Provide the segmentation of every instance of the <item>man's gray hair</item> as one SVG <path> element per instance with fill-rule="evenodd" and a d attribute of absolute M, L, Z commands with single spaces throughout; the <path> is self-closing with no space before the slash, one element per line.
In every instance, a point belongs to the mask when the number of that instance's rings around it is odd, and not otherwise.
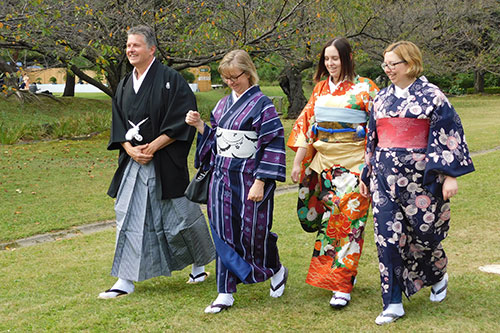
<path fill-rule="evenodd" d="M 138 25 L 140 26 L 135 26 L 129 29 L 127 33 L 127 36 L 134 35 L 142 35 L 149 49 L 153 46 L 157 46 L 155 34 L 152 28 L 148 26 L 142 25 Z"/>

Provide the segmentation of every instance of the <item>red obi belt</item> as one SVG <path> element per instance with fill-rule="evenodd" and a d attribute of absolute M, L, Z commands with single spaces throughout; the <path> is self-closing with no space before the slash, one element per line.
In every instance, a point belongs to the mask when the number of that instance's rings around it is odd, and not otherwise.
<path fill-rule="evenodd" d="M 428 144 L 428 139 L 430 123 L 429 119 L 402 118 L 396 117 L 398 118 L 382 118 L 376 121 L 376 125 L 378 137 L 378 147 L 383 148 L 426 148 Z"/>

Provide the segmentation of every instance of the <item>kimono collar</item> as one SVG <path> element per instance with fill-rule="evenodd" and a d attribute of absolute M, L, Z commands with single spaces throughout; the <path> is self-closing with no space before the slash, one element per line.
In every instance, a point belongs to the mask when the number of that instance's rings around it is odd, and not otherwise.
<path fill-rule="evenodd" d="M 398 98 L 406 98 L 410 95 L 413 95 L 415 91 L 420 89 L 424 84 L 428 83 L 428 79 L 424 76 L 422 76 L 418 78 L 405 89 L 402 89 L 393 84 L 389 87 L 389 91 L 387 91 L 391 94 L 393 94 Z"/>
<path fill-rule="evenodd" d="M 233 89 L 231 92 L 232 102 L 232 104 L 235 104 L 244 94 L 257 85 L 254 85 L 250 87 L 241 94 L 238 97 Z"/>
<path fill-rule="evenodd" d="M 331 76 L 330 75 L 328 81 L 330 92 L 334 92 L 340 85 L 346 81 L 345 78 L 341 81 L 339 81 L 336 85 L 333 81 Z"/>
<path fill-rule="evenodd" d="M 141 76 L 142 77 L 138 78 L 136 76 L 137 71 L 135 67 L 133 70 L 132 76 L 133 78 L 133 86 L 135 93 L 139 93 L 138 92 L 150 68 L 155 61 L 155 56 L 147 68 Z"/>

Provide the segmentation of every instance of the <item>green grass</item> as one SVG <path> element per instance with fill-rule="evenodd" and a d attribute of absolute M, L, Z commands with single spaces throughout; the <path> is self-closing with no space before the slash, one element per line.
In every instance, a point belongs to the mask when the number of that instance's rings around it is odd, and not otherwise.
<path fill-rule="evenodd" d="M 27 141 L 60 138 L 68 138 L 85 135 L 95 132 L 100 132 L 110 128 L 110 114 L 111 106 L 110 99 L 106 100 L 83 98 L 60 98 L 58 102 L 54 100 L 42 97 L 40 102 L 36 103 L 27 103 L 21 104 L 14 98 L 6 99 L 0 99 L 0 144 L 12 144 L 21 141 Z"/>
<path fill-rule="evenodd" d="M 108 186 L 117 163 L 117 153 L 106 151 L 107 135 L 102 135 L 89 140 L 67 141 L 53 141 L 28 144 L 1 146 L 0 183 L 0 240 L 10 240 L 69 227 L 94 221 L 107 220 L 113 218 L 113 201 L 105 195 Z"/>
<path fill-rule="evenodd" d="M 468 144 L 471 151 L 476 151 L 494 148 L 500 146 L 500 128 L 498 119 L 500 119 L 500 95 L 474 95 L 451 98 L 450 101 L 460 115 L 465 131 Z"/>
<path fill-rule="evenodd" d="M 74 97 L 80 98 L 95 99 L 102 100 L 106 100 L 110 101 L 111 99 L 111 97 L 104 93 L 100 92 L 84 92 L 82 93 L 75 93 L 75 95 Z M 62 97 L 62 94 L 64 93 L 54 93 L 54 96 L 58 97 Z M 70 98 L 72 97 L 68 97 L 66 98 Z"/>
<path fill-rule="evenodd" d="M 371 219 L 365 237 L 365 245 L 359 268 L 358 282 L 352 293 L 353 300 L 346 309 L 339 311 L 332 310 L 328 304 L 332 292 L 309 286 L 304 282 L 314 241 L 314 234 L 303 233 L 295 215 L 296 193 L 277 196 L 273 231 L 278 232 L 281 261 L 291 270 L 284 297 L 277 299 L 269 298 L 269 284 L 239 285 L 234 307 L 218 315 L 205 315 L 202 310 L 217 296 L 213 262 L 206 267 L 213 274 L 205 284 L 185 285 L 190 268 L 174 273 L 172 277 L 160 277 L 136 284 L 136 292 L 129 296 L 114 300 L 97 300 L 97 294 L 112 285 L 115 279 L 109 275 L 114 249 L 115 234 L 112 230 L 11 251 L 0 251 L 0 277 L 2 284 L 0 291 L 0 331 L 23 332 L 27 331 L 148 332 L 172 331 L 177 332 L 214 332 L 223 330 L 229 332 L 269 331 L 328 332 L 492 332 L 500 330 L 497 313 L 500 306 L 500 280 L 497 275 L 480 272 L 478 266 L 500 262 L 500 253 L 496 251 L 500 226 L 496 221 L 500 213 L 500 206 L 490 204 L 499 201 L 500 195 L 491 184 L 498 184 L 500 180 L 496 167 L 500 151 L 475 158 L 478 171 L 459 179 L 460 192 L 452 201 L 452 218 L 450 235 L 443 243 L 449 259 L 449 292 L 446 300 L 438 305 L 428 301 L 429 288 L 422 290 L 409 301 L 404 299 L 406 317 L 389 326 L 377 327 L 373 321 L 381 310 L 381 303 L 378 264 Z"/>

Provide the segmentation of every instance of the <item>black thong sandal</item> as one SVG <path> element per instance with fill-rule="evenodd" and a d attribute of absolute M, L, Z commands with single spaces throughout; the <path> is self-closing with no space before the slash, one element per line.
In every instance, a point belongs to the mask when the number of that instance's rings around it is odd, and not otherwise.
<path fill-rule="evenodd" d="M 376 318 L 388 318 L 388 320 L 380 323 L 376 321 L 376 324 L 379 325 L 383 325 L 391 323 L 395 321 L 404 316 L 404 314 L 402 315 L 398 315 L 394 313 L 388 313 L 384 314 L 382 313 Z"/>
<path fill-rule="evenodd" d="M 270 290 L 274 292 L 278 290 L 281 286 L 286 285 L 287 280 L 288 276 L 288 270 L 287 268 L 283 266 L 285 270 L 283 278 L 276 286 L 273 286 L 271 282 L 270 285 Z"/>
<path fill-rule="evenodd" d="M 206 281 L 206 280 L 210 274 L 209 272 L 203 272 L 195 276 L 190 273 L 188 281 L 185 283 L 190 284 L 195 284 L 200 283 Z M 201 281 L 197 281 L 195 280 L 202 277 L 205 276 L 205 279 Z"/>
<path fill-rule="evenodd" d="M 104 299 L 106 299 L 117 298 L 121 296 L 128 295 L 128 292 L 118 289 L 109 289 L 99 295 L 99 298 Z M 110 293 L 112 292 L 117 294 L 117 295 L 110 297 L 101 297 L 102 294 Z"/>
<path fill-rule="evenodd" d="M 204 312 L 207 313 L 216 314 L 228 309 L 229 308 L 233 305 L 220 304 L 216 304 L 212 303 L 209 307 L 211 309 L 218 308 L 221 310 L 217 312 Z"/>

